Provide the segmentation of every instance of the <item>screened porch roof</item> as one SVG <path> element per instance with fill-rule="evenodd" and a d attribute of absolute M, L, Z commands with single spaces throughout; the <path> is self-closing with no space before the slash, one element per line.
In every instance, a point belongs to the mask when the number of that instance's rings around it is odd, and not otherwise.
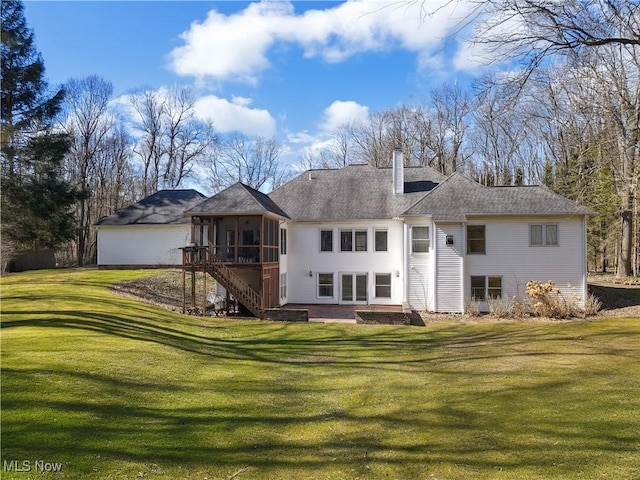
<path fill-rule="evenodd" d="M 262 215 L 266 215 L 282 219 L 289 219 L 289 216 L 281 209 L 265 194 L 242 183 L 238 182 L 211 197 L 204 200 L 185 212 L 185 216 L 209 216 Z"/>

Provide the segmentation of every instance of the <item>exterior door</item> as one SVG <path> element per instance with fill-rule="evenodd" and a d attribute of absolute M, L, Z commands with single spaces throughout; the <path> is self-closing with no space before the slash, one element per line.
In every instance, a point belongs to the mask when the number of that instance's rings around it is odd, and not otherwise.
<path fill-rule="evenodd" d="M 368 294 L 367 290 L 368 278 L 368 274 L 352 273 L 343 273 L 341 276 L 341 290 L 340 303 L 345 304 L 366 304 L 368 300 Z"/>

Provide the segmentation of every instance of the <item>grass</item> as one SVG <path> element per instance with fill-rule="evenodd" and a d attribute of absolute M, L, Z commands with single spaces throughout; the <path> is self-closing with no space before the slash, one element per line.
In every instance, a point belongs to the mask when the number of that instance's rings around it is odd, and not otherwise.
<path fill-rule="evenodd" d="M 143 277 L 144 271 L 69 270 L 26 273 L 2 278 L 2 478 L 109 479 L 140 478 L 167 479 L 465 479 L 640 479 L 640 318 L 624 318 L 568 322 L 455 324 L 430 322 L 426 327 L 371 326 L 335 324 L 288 324 L 189 317 L 116 295 L 107 288 L 113 282 Z M 36 460 L 63 464 L 61 473 L 35 472 Z M 10 461 L 29 461 L 31 472 L 7 472 Z"/>

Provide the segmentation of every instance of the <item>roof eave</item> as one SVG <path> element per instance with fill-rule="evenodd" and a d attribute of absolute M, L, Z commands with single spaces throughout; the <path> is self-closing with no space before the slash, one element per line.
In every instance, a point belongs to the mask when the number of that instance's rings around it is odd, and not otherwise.
<path fill-rule="evenodd" d="M 224 212 L 198 211 L 190 211 L 184 213 L 184 217 L 203 216 L 228 217 L 231 216 L 264 216 L 273 217 L 284 220 L 292 220 L 288 217 L 276 213 L 263 211 L 233 212 L 235 211 Z"/>

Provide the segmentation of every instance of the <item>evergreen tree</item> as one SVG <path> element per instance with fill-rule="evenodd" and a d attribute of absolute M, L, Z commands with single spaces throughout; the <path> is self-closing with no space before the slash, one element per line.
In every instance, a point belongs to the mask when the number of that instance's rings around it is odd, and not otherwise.
<path fill-rule="evenodd" d="M 1 56 L 2 80 L 0 104 L 1 108 L 1 182 L 2 240 L 3 262 L 9 254 L 28 249 L 55 248 L 73 237 L 75 228 L 71 206 L 79 199 L 79 192 L 62 177 L 61 162 L 69 148 L 69 140 L 66 136 L 52 131 L 52 124 L 59 110 L 64 94 L 62 90 L 54 95 L 48 95 L 44 73 L 44 63 L 40 54 L 35 47 L 33 32 L 28 28 L 24 16 L 24 7 L 21 1 L 1 2 Z"/>

